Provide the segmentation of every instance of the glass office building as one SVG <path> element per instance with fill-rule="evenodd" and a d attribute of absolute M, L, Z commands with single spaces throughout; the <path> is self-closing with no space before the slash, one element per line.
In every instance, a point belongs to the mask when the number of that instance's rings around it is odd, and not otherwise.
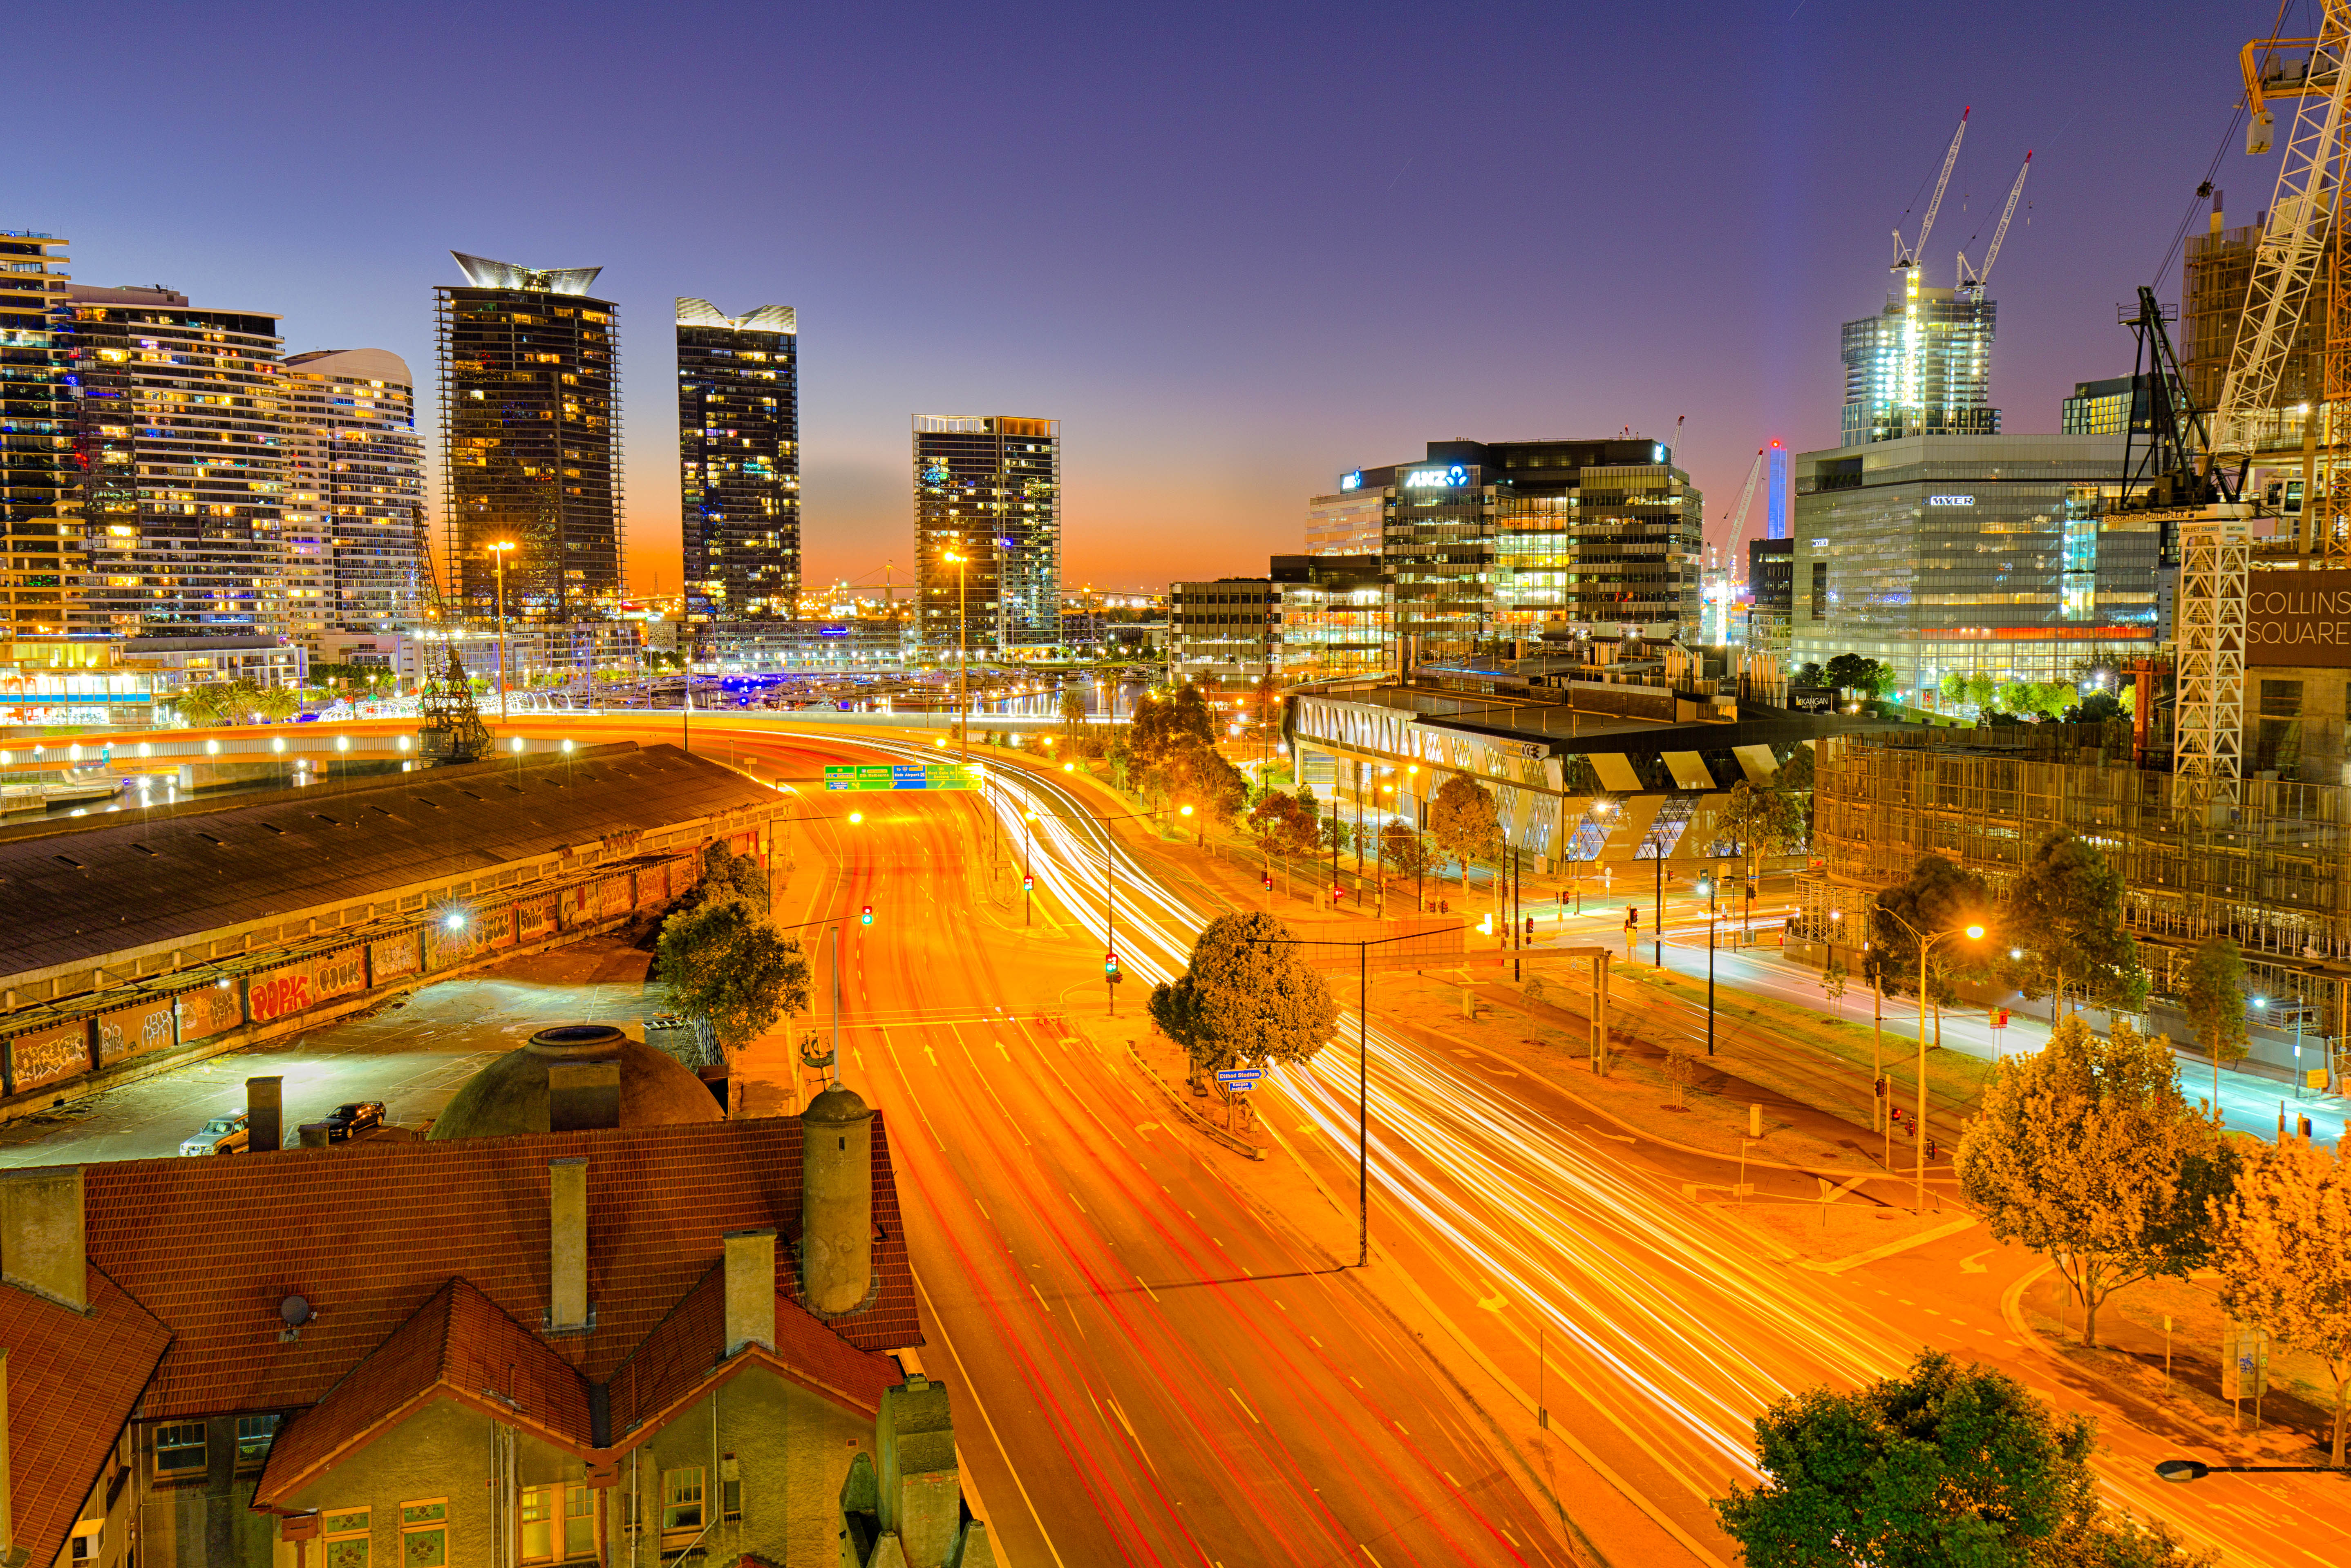
<path fill-rule="evenodd" d="M 1847 447 L 1920 436 L 1999 433 L 2000 411 L 1988 405 L 1989 363 L 1996 317 L 1995 303 L 1976 293 L 1923 286 L 1917 268 L 1903 269 L 1898 286 L 1878 315 L 1843 324 L 1841 352 L 1846 376 L 1840 439 Z"/>
<path fill-rule="evenodd" d="M 76 455 L 76 405 L 72 394 L 67 243 L 45 233 L 0 230 L 0 637 L 49 637 L 92 629 L 82 595 L 85 565 Z"/>
<path fill-rule="evenodd" d="M 277 316 L 193 308 L 185 296 L 162 287 L 109 289 L 69 285 L 75 370 L 80 381 L 78 455 L 82 468 L 88 602 L 96 629 L 120 636 L 189 634 L 202 628 L 281 635 L 287 630 L 282 529 L 287 487 L 287 429 Z"/>
<path fill-rule="evenodd" d="M 1388 633 L 1397 647 L 1393 665 L 1456 662 L 1491 654 L 1505 641 L 1534 639 L 1546 631 L 1696 640 L 1700 624 L 1702 498 L 1665 445 L 1639 438 L 1609 441 L 1430 441 L 1425 460 L 1343 475 L 1341 492 L 1376 494 L 1383 512 L 1382 567 L 1390 597 Z"/>
<path fill-rule="evenodd" d="M 465 616 L 481 625 L 493 621 L 496 594 L 495 544 L 512 543 L 504 566 L 505 608 L 510 620 L 560 621 L 609 618 L 617 609 L 622 578 L 615 306 L 587 294 L 601 268 L 538 270 L 453 252 L 468 282 L 435 290 L 445 493 L 454 578 Z"/>
<path fill-rule="evenodd" d="M 797 437 L 797 324 L 793 308 L 767 305 L 740 317 L 726 316 L 705 299 L 680 297 L 675 303 L 685 617 L 694 621 L 797 618 L 801 574 L 799 453 Z"/>
<path fill-rule="evenodd" d="M 1024 648 L 1047 649 L 1061 642 L 1061 441 L 1057 421 L 1026 417 L 915 415 L 913 434 L 918 639 L 924 649 L 955 649 L 967 639 L 970 650 L 983 656 Z"/>
<path fill-rule="evenodd" d="M 2093 659 L 2147 656 L 2156 651 L 2162 535 L 2158 522 L 2106 511 L 2118 495 L 2123 437 L 2019 435 L 1913 438 L 1798 455 L 1788 658 L 1795 665 L 1853 651 L 1891 665 L 1903 690 L 1934 707 L 1936 688 L 1951 672 L 2036 681 L 2062 680 Z"/>
<path fill-rule="evenodd" d="M 303 353 L 286 359 L 282 382 L 287 420 L 287 496 L 284 527 L 288 632 L 315 648 L 327 632 L 392 633 L 412 625 L 424 610 L 430 556 L 423 520 L 424 485 L 420 437 L 415 430 L 413 378 L 405 361 L 385 349 L 364 348 Z"/>

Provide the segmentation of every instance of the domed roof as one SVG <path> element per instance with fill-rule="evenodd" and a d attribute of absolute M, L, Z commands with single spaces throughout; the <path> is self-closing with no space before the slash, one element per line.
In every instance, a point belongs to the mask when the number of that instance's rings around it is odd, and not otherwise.
<path fill-rule="evenodd" d="M 542 1030 L 527 1044 L 491 1062 L 466 1082 L 432 1126 L 431 1141 L 547 1132 L 550 1130 L 549 1069 L 562 1064 L 618 1064 L 618 1123 L 605 1115 L 584 1124 L 632 1127 L 723 1120 L 725 1113 L 704 1081 L 673 1057 L 608 1025 L 571 1025 Z"/>
<path fill-rule="evenodd" d="M 872 1113 L 858 1095 L 845 1086 L 836 1083 L 813 1097 L 800 1115 L 803 1122 L 817 1122 L 831 1125 L 852 1126 L 869 1119 Z"/>

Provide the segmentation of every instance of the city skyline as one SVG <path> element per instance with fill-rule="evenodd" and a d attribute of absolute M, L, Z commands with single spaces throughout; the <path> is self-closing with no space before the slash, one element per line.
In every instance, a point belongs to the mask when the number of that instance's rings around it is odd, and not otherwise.
<path fill-rule="evenodd" d="M 812 16 L 794 48 L 830 68 L 786 102 L 727 94 L 687 40 L 751 25 L 737 8 L 705 7 L 689 26 L 618 24 L 564 58 L 624 75 L 613 112 L 580 134 L 602 161 L 595 199 L 549 200 L 565 177 L 456 175 L 479 142 L 538 122 L 571 66 L 527 57 L 498 104 L 479 104 L 428 24 L 381 39 L 342 22 L 284 31 L 278 67 L 298 109 L 361 47 L 414 111 L 413 138 L 378 180 L 310 179 L 341 154 L 279 144 L 281 119 L 187 98 L 223 36 L 162 11 L 127 32 L 120 70 L 141 112 L 85 129 L 19 167 L 7 223 L 72 237 L 78 282 L 165 284 L 200 301 L 282 316 L 288 351 L 377 346 L 421 368 L 433 360 L 424 291 L 448 275 L 445 252 L 600 260 L 624 321 L 653 322 L 676 295 L 793 299 L 804 314 L 807 580 L 910 573 L 913 522 L 903 477 L 904 420 L 919 409 L 1006 406 L 1071 412 L 1065 578 L 1117 587 L 1216 573 L 1299 543 L 1306 503 L 1339 472 L 1441 433 L 1532 440 L 1624 427 L 1675 443 L 1718 512 L 1758 446 L 1777 435 L 1794 452 L 1834 445 L 1841 379 L 1833 330 L 1883 301 L 1892 229 L 1936 168 L 1955 110 L 1974 104 L 1973 129 L 1925 260 L 1928 285 L 1949 286 L 1951 251 L 1987 234 L 2018 157 L 2033 148 L 2036 170 L 1989 291 L 2001 308 L 1991 395 L 2012 431 L 2053 431 L 2072 385 L 2128 369 L 2112 306 L 2146 280 L 2176 296 L 2177 261 L 2157 270 L 2237 88 L 2221 64 L 2181 73 L 2182 113 L 2152 129 L 2128 111 L 2139 71 L 2080 19 L 2012 8 L 1972 20 L 1928 52 L 1850 6 L 1813 0 L 1760 20 L 1710 6 L 1663 22 L 1494 7 L 1429 24 L 1410 16 L 1187 20 L 925 17 L 932 47 L 913 64 L 871 21 Z M 631 591 L 679 582 L 671 379 L 657 352 L 632 357 L 623 382 Z M 1034 197 L 970 213 L 955 244 L 914 244 L 942 210 L 921 192 L 921 153 L 950 126 L 990 152 L 1063 147 Z M 166 118 L 202 118 L 225 159 L 267 157 L 287 175 L 270 241 L 133 153 Z M 1519 116 L 1365 119 L 1353 95 L 1364 73 L 1426 82 L 1474 67 Z M 1674 91 L 1703 109 L 1664 107 L 1629 79 L 1560 95 L 1527 92 L 1550 60 L 1635 50 L 1692 61 Z M 750 153 L 703 153 L 681 180 L 689 83 L 708 88 L 738 147 L 793 146 L 759 200 L 702 213 L 699 194 L 747 180 Z M 1462 208 L 1499 213 L 1494 244 L 1333 245 L 1332 223 Z M 2161 7 L 2182 59 L 2224 61 L 2265 19 Z M 1593 167 L 1656 170 L 1648 219 L 1593 227 Z M 2247 220 L 2269 201 L 2268 173 L 2228 146 L 2217 179 Z M 1396 375 L 1389 354 L 1400 323 L 1443 375 Z M 1907 84 L 1897 106 L 1863 88 L 1893 74 Z M 35 84 L 33 106 L 66 107 L 63 85 Z M 66 41 L 37 19 L 27 47 Z"/>

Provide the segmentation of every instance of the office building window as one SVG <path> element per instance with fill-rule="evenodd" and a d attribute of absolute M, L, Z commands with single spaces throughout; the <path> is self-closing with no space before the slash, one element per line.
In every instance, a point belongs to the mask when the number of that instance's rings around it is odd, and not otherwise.
<path fill-rule="evenodd" d="M 1824 562 L 1811 562 L 1810 587 L 1810 618 L 1813 623 L 1824 622 L 1828 618 L 1828 565 Z"/>

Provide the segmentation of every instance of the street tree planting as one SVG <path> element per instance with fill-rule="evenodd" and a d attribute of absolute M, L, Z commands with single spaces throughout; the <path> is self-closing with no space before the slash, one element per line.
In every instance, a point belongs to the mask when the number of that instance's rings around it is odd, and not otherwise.
<path fill-rule="evenodd" d="M 2123 878 L 2095 846 L 2067 831 L 2049 833 L 2036 846 L 2009 888 L 2001 920 L 2004 940 L 2025 956 L 2010 966 L 2011 977 L 2027 996 L 2054 995 L 2061 1012 L 2068 1000 L 2114 1012 L 2136 1012 L 2145 1005 L 2148 983 L 2134 940 L 2126 929 Z"/>
<path fill-rule="evenodd" d="M 2332 1153 L 2299 1140 L 2279 1145 L 2255 1145 L 2246 1150 L 2231 1192 L 2213 1206 L 2219 1232 L 2212 1261 L 2222 1276 L 2221 1299 L 2233 1318 L 2263 1325 L 2275 1337 L 2305 1352 L 2325 1367 L 2333 1386 L 2335 1410 L 2330 1463 L 2340 1469 L 2346 1460 L 2346 1390 L 2351 1390 L 2351 1148 L 2340 1143 Z"/>
<path fill-rule="evenodd" d="M 2223 1062 L 2234 1062 L 2247 1054 L 2250 1045 L 2243 990 L 2248 972 L 2239 946 L 2230 938 L 2216 935 L 2200 944 L 2191 959 L 2181 999 L 2197 1043 L 2211 1063 L 2211 1106 L 2219 1106 L 2220 1068 Z"/>
<path fill-rule="evenodd" d="M 1270 914 L 1252 912 L 1220 916 L 1202 929 L 1183 976 L 1155 987 L 1148 1001 L 1149 1014 L 1161 1030 L 1186 1050 L 1194 1077 L 1237 1065 L 1305 1063 L 1328 1042 L 1337 1023 L 1338 1009 L 1323 976 L 1304 963 L 1290 926 Z"/>
<path fill-rule="evenodd" d="M 2210 1251 L 2208 1207 L 2229 1191 L 2236 1158 L 2217 1121 L 2185 1099 L 2168 1040 L 2143 1037 L 2125 1023 L 2100 1038 L 2077 1016 L 2059 1022 L 2043 1050 L 2004 1059 L 1959 1143 L 1956 1162 L 1963 1194 L 1998 1241 L 2018 1241 L 2052 1260 L 2085 1306 L 2084 1343 L 2095 1345 L 2098 1308 L 2115 1290 L 2153 1276 L 2182 1277 L 2204 1264 Z"/>
<path fill-rule="evenodd" d="M 1428 826 L 1441 853 L 1458 862 L 1466 891 L 1468 865 L 1473 859 L 1489 858 L 1500 853 L 1501 838 L 1497 802 L 1493 794 L 1467 774 L 1448 774 L 1431 800 Z"/>

